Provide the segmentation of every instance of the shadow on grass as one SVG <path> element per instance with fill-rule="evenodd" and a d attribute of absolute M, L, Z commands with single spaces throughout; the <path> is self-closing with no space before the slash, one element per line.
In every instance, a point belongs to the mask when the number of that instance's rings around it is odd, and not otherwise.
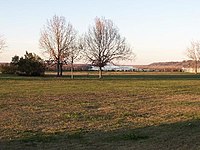
<path fill-rule="evenodd" d="M 170 149 L 193 150 L 200 149 L 200 120 L 190 120 L 192 121 L 181 122 L 170 124 L 165 124 L 158 126 L 151 126 L 142 128 L 132 129 L 129 128 L 112 131 L 102 132 L 104 131 L 86 131 L 82 129 L 72 133 L 65 133 L 67 132 L 49 134 L 38 131 L 39 132 L 29 131 L 25 131 L 21 134 L 23 138 L 16 139 L 10 140 L 0 140 L 0 149 L 74 149 L 109 149 L 107 150 L 114 149 L 112 150 L 119 149 L 153 149 L 151 150 L 158 149 Z"/>

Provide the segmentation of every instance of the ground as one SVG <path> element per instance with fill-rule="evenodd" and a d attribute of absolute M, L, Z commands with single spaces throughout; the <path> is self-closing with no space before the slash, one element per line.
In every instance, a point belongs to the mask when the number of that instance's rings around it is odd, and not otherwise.
<path fill-rule="evenodd" d="M 186 74 L 180 73 L 139 73 L 126 73 L 122 74 L 110 73 L 105 75 L 103 80 L 95 79 L 95 73 L 91 78 L 87 74 L 78 74 L 79 76 L 72 80 L 67 76 L 60 78 L 50 76 L 46 77 L 21 77 L 0 75 L 0 149 L 74 149 L 106 149 L 110 150 L 121 149 L 181 149 L 200 149 L 200 84 L 199 75 Z"/>

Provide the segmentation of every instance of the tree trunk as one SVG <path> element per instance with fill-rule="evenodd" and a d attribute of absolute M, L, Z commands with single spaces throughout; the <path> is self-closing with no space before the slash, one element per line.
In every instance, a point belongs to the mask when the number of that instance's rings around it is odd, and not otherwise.
<path fill-rule="evenodd" d="M 57 77 L 61 76 L 60 75 L 60 65 L 58 60 L 57 65 Z"/>
<path fill-rule="evenodd" d="M 195 74 L 197 74 L 197 70 L 198 72 L 197 68 L 198 69 L 197 63 L 199 62 L 196 60 L 195 60 Z"/>
<path fill-rule="evenodd" d="M 102 67 L 99 67 L 99 79 L 103 78 L 102 77 Z"/>
<path fill-rule="evenodd" d="M 74 71 L 73 63 L 71 63 L 71 79 L 74 79 L 73 71 Z"/>
<path fill-rule="evenodd" d="M 63 63 L 60 63 L 60 76 L 62 76 L 63 72 Z"/>

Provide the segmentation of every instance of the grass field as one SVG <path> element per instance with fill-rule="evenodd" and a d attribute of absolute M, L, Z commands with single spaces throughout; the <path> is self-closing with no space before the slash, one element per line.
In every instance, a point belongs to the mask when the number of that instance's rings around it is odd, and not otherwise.
<path fill-rule="evenodd" d="M 78 75 L 75 80 L 70 80 L 67 76 L 62 78 L 48 77 L 20 77 L 0 75 L 0 149 L 97 149 L 101 150 L 104 149 L 113 150 L 118 149 L 123 150 L 142 149 L 196 149 L 200 149 L 200 76 L 196 75 L 178 73 L 174 74 L 170 73 L 160 73 L 156 74 L 146 73 L 141 74 L 136 73 L 132 74 L 106 74 L 102 80 L 94 79 L 95 75 L 90 78 L 89 75 Z"/>

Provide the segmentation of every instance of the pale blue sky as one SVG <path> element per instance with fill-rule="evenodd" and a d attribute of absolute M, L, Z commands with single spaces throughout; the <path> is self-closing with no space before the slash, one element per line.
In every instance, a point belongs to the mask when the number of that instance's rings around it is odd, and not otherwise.
<path fill-rule="evenodd" d="M 10 61 L 12 56 L 17 55 L 22 56 L 26 50 L 41 55 L 41 51 L 39 48 L 38 42 L 40 35 L 40 31 L 45 24 L 47 19 L 51 19 L 53 15 L 65 16 L 66 20 L 72 23 L 75 28 L 82 34 L 88 30 L 88 26 L 92 25 L 96 16 L 104 16 L 104 17 L 112 20 L 118 27 L 121 34 L 126 37 L 127 41 L 132 45 L 133 49 L 137 56 L 135 62 L 126 62 L 133 64 L 147 64 L 160 61 L 178 61 L 186 59 L 184 52 L 189 45 L 191 40 L 200 40 L 200 0 L 0 0 L 0 34 L 3 35 L 6 39 L 8 47 L 0 55 L 0 62 Z"/>

